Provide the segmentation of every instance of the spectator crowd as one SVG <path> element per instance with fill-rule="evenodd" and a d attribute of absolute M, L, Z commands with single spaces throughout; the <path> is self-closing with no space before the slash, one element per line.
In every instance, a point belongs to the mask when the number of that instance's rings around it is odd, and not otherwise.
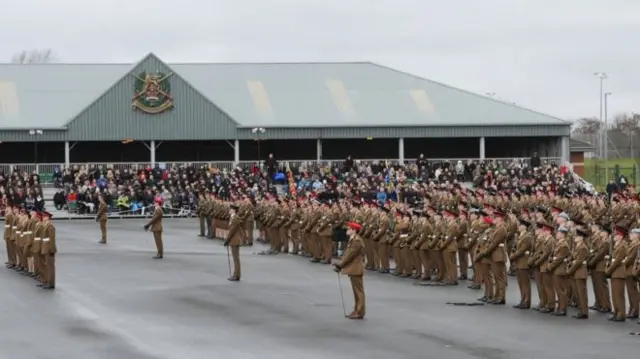
<path fill-rule="evenodd" d="M 40 211 L 44 210 L 45 203 L 40 182 L 40 176 L 35 172 L 31 173 L 17 169 L 13 173 L 7 174 L 0 171 L 0 215 L 4 216 L 4 211 L 7 206 L 20 206 L 28 210 L 36 210 Z"/>
<path fill-rule="evenodd" d="M 423 196 L 429 187 L 465 182 L 488 191 L 515 190 L 528 194 L 543 189 L 558 192 L 580 193 L 585 190 L 565 166 L 543 161 L 535 156 L 530 160 L 494 161 L 430 161 L 422 155 L 414 162 L 402 164 L 377 161 L 360 161 L 348 157 L 345 161 L 322 165 L 312 162 L 297 163 L 293 166 L 285 162 L 278 162 L 271 153 L 265 163 L 228 169 L 188 164 L 166 168 L 159 165 L 153 167 L 108 168 L 103 166 L 76 166 L 64 169 L 55 169 L 53 181 L 57 191 L 53 199 L 56 209 L 89 215 L 97 213 L 99 195 L 103 195 L 111 211 L 122 215 L 143 213 L 155 203 L 160 203 L 167 213 L 188 214 L 195 210 L 199 194 L 209 191 L 224 199 L 235 199 L 244 196 L 259 198 L 268 193 L 280 195 L 307 195 L 313 193 L 321 199 L 356 198 L 375 201 L 413 201 Z M 16 171 L 8 176 L 0 173 L 0 193 L 3 205 L 19 205 L 29 208 L 45 209 L 38 174 Z"/>

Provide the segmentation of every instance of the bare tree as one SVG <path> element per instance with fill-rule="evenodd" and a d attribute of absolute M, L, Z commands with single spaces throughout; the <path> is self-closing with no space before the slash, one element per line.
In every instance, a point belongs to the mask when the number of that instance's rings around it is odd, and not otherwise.
<path fill-rule="evenodd" d="M 601 150 L 600 151 L 602 141 L 600 132 L 602 128 L 603 123 L 597 118 L 593 117 L 582 117 L 575 121 L 573 124 L 571 133 L 572 137 L 576 138 L 580 140 L 595 144 L 598 149 L 598 153 L 600 154 Z"/>
<path fill-rule="evenodd" d="M 633 157 L 633 152 L 634 138 L 640 124 L 640 114 L 632 113 L 621 113 L 614 117 L 614 127 L 624 134 L 629 137 L 629 151 Z"/>
<path fill-rule="evenodd" d="M 23 64 L 39 64 L 55 62 L 56 58 L 54 51 L 51 49 L 45 49 L 39 50 L 24 50 L 16 54 L 12 58 L 12 63 Z"/>
<path fill-rule="evenodd" d="M 629 135 L 637 130 L 640 123 L 640 114 L 630 113 L 623 113 L 617 114 L 614 118 L 614 126 L 619 130 L 627 135 Z"/>
<path fill-rule="evenodd" d="M 588 135 L 592 135 L 597 134 L 600 130 L 602 126 L 602 122 L 598 119 L 593 117 L 591 118 L 584 117 L 586 118 L 581 118 L 577 120 L 574 124 L 573 132 L 576 134 Z"/>

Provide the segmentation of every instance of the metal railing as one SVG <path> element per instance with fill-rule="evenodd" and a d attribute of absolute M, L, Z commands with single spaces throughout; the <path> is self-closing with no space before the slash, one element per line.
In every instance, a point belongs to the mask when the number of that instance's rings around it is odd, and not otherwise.
<path fill-rule="evenodd" d="M 236 163 L 233 161 L 196 161 L 174 162 L 163 162 L 159 161 L 155 163 L 162 168 L 169 168 L 179 166 L 192 166 L 199 167 L 204 166 L 221 169 L 231 170 L 237 166 L 245 168 L 249 168 L 258 163 L 260 167 L 264 166 L 264 162 L 252 161 L 240 161 Z M 62 170 L 66 168 L 65 163 L 22 163 L 20 164 L 0 164 L 0 170 L 7 174 L 11 173 L 16 169 L 22 172 L 26 171 L 30 173 L 35 172 L 41 175 L 51 175 L 57 167 Z M 86 163 L 70 163 L 70 167 L 75 167 L 87 169 L 94 166 L 99 166 L 121 170 L 128 169 L 139 169 L 149 167 L 153 164 L 149 162 L 88 162 Z M 312 168 L 330 166 L 344 163 L 345 159 L 297 160 L 278 159 L 279 164 L 293 168 L 305 167 Z M 431 162 L 441 162 L 448 161 L 452 163 L 459 161 L 466 163 L 470 161 L 492 161 L 506 163 L 517 161 L 529 165 L 530 163 L 530 158 L 521 157 L 519 158 L 510 157 L 508 158 L 425 158 Z M 401 161 L 397 158 L 389 158 L 385 159 L 354 159 L 355 165 L 364 164 L 385 163 L 395 165 Z M 562 161 L 560 157 L 545 157 L 540 160 L 542 161 L 554 162 L 559 165 Z M 411 164 L 416 162 L 417 158 L 405 158 L 405 164 Z M 43 183 L 51 182 L 51 178 L 43 178 Z"/>
<path fill-rule="evenodd" d="M 132 217 L 139 218 L 147 218 L 153 216 L 155 205 L 150 205 L 142 208 L 114 211 L 108 213 L 108 218 L 128 218 Z M 196 211 L 186 207 L 178 208 L 169 207 L 163 206 L 164 217 L 177 218 L 187 218 L 196 216 Z M 76 216 L 86 216 L 91 218 L 95 218 L 95 214 L 76 214 Z M 71 211 L 70 214 L 74 214 Z"/>
<path fill-rule="evenodd" d="M 150 218 L 153 216 L 155 206 L 153 204 L 148 206 L 135 209 L 121 210 L 113 210 L 108 212 L 107 216 L 109 219 Z M 197 216 L 196 211 L 186 207 L 180 208 L 166 207 L 162 207 L 164 213 L 163 218 L 191 218 Z M 56 210 L 53 216 L 57 219 L 96 219 L 96 213 L 77 213 L 75 210 Z"/>

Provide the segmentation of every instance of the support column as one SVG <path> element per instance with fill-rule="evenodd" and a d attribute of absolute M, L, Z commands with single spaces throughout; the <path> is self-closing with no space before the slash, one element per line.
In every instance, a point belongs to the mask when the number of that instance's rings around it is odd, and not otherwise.
<path fill-rule="evenodd" d="M 321 139 L 317 139 L 317 162 L 319 163 L 322 159 L 322 141 Z"/>
<path fill-rule="evenodd" d="M 405 138 L 399 138 L 398 141 L 398 159 L 400 164 L 403 165 L 405 161 L 404 139 Z"/>
<path fill-rule="evenodd" d="M 69 168 L 70 166 L 70 150 L 71 150 L 69 141 L 65 141 L 64 145 L 65 153 L 65 168 Z"/>
<path fill-rule="evenodd" d="M 156 144 L 154 140 L 151 140 L 150 143 L 149 147 L 150 153 L 150 158 L 151 166 L 154 167 L 155 167 L 156 161 Z"/>
<path fill-rule="evenodd" d="M 480 137 L 479 142 L 479 155 L 480 159 L 485 159 L 485 137 Z"/>
<path fill-rule="evenodd" d="M 234 166 L 238 166 L 240 161 L 240 149 L 239 140 L 236 139 L 234 142 Z"/>
<path fill-rule="evenodd" d="M 560 147 L 560 152 L 562 163 L 557 165 L 561 165 L 566 163 L 570 163 L 570 140 L 569 136 L 562 136 L 561 139 L 560 143 L 561 149 Z"/>

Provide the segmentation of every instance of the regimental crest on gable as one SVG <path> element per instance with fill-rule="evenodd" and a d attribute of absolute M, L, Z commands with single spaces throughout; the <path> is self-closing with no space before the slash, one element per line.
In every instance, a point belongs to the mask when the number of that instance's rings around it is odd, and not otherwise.
<path fill-rule="evenodd" d="M 168 78 L 173 74 L 165 74 L 161 72 L 153 73 L 143 72 L 137 75 L 132 75 L 135 77 L 134 92 L 132 107 L 135 111 L 137 109 L 149 114 L 158 114 L 171 109 L 174 107 L 174 101 L 171 92 L 171 86 Z"/>

